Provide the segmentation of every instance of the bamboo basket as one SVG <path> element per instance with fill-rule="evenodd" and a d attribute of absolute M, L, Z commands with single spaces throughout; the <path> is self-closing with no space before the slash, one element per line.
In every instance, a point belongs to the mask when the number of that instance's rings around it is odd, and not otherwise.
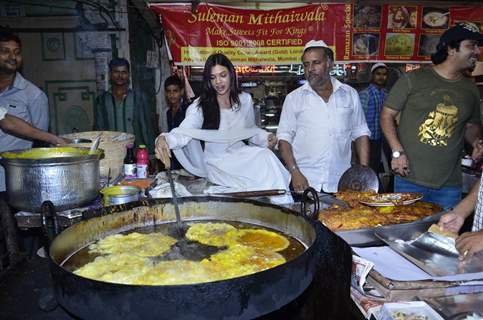
<path fill-rule="evenodd" d="M 134 135 L 129 133 L 112 131 L 88 131 L 62 135 L 62 137 L 69 139 L 88 139 L 93 141 L 101 133 L 101 138 L 99 148 L 104 150 L 104 158 L 100 162 L 100 175 L 104 177 L 109 176 L 109 168 L 110 170 L 110 175 L 111 179 L 118 177 L 122 172 L 124 158 L 126 155 L 126 145 L 134 143 L 135 139 Z M 69 146 L 80 147 L 90 147 L 91 143 L 78 143 L 74 144 L 70 144 Z"/>

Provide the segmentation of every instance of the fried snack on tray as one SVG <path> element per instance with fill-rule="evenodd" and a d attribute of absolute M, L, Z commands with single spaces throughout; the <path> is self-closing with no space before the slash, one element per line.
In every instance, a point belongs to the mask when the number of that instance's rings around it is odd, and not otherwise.
<path fill-rule="evenodd" d="M 458 237 L 458 233 L 441 229 L 437 224 L 432 224 L 428 230 L 428 232 L 436 233 L 437 234 L 447 237 L 455 239 Z"/>
<path fill-rule="evenodd" d="M 422 199 L 423 195 L 421 193 L 404 192 L 400 193 L 386 193 L 378 194 L 370 196 L 365 199 L 360 199 L 363 204 L 376 206 L 393 205 L 407 205 L 415 202 Z"/>
<path fill-rule="evenodd" d="M 335 193 L 336 198 L 341 200 L 347 203 L 350 207 L 354 207 L 358 205 L 361 200 L 365 200 L 372 196 L 377 195 L 377 193 L 373 191 L 356 192 L 352 191 L 342 191 Z"/>
<path fill-rule="evenodd" d="M 350 230 L 388 224 L 389 222 L 385 214 L 377 214 L 377 209 L 367 207 L 363 208 L 355 208 L 345 209 L 341 208 L 337 209 L 329 209 L 324 210 L 319 213 L 319 220 L 323 222 L 327 227 L 333 231 Z"/>
<path fill-rule="evenodd" d="M 351 207 L 346 209 L 334 205 L 319 212 L 319 220 L 324 223 L 327 227 L 333 231 L 340 231 L 367 228 L 373 228 L 378 226 L 385 225 L 404 223 L 415 221 L 434 214 L 441 211 L 441 207 L 431 203 L 419 201 L 410 205 L 400 206 L 370 207 L 359 203 L 363 198 L 374 194 L 364 192 L 357 195 L 358 192 L 341 192 L 336 194 L 337 198 L 348 202 Z"/>

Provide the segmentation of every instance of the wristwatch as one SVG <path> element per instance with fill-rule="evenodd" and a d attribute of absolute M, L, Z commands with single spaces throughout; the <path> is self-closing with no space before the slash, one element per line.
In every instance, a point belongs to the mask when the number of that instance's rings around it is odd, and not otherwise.
<path fill-rule="evenodd" d="M 404 155 L 405 154 L 403 150 L 395 150 L 397 151 L 393 151 L 392 154 L 392 158 L 397 159 L 402 155 Z"/>

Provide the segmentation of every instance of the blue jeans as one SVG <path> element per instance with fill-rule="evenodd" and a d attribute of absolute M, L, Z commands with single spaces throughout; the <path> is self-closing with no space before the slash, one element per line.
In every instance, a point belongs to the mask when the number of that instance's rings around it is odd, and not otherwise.
<path fill-rule="evenodd" d="M 439 189 L 427 187 L 412 183 L 405 180 L 398 176 L 395 176 L 394 183 L 394 192 L 417 192 L 423 194 L 423 201 L 431 202 L 437 204 L 447 210 L 450 208 L 452 208 L 458 204 L 461 199 L 462 190 L 461 186 L 452 186 L 439 188 Z"/>

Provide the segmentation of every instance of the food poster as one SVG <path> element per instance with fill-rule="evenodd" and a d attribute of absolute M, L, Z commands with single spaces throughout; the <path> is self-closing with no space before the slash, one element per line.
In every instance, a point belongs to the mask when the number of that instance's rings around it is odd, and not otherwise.
<path fill-rule="evenodd" d="M 389 4 L 383 5 L 375 5 L 353 4 L 353 13 L 352 36 L 350 51 L 350 57 L 344 57 L 343 61 L 365 61 L 363 60 L 394 62 L 430 62 L 430 56 L 435 51 L 441 34 L 456 23 L 462 21 L 471 21 L 482 27 L 483 23 L 483 7 L 455 7 Z"/>
<path fill-rule="evenodd" d="M 352 56 L 350 60 L 409 61 L 430 61 L 430 55 L 435 49 L 441 33 L 448 28 L 448 14 L 444 15 L 449 9 L 440 8 L 424 7 L 416 5 L 354 5 L 354 16 L 352 50 Z"/>

